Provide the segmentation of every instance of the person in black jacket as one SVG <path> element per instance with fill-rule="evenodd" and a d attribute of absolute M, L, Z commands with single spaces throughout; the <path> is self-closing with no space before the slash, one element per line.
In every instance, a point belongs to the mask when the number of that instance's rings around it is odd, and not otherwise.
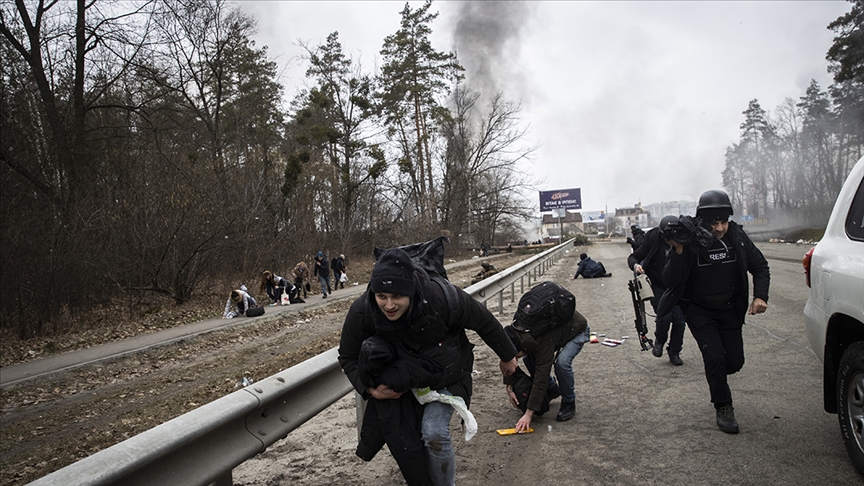
<path fill-rule="evenodd" d="M 631 231 L 632 237 L 627 237 L 626 242 L 631 245 L 632 251 L 636 251 L 644 241 L 646 234 L 647 233 L 637 225 L 631 225 Z"/>
<path fill-rule="evenodd" d="M 636 275 L 647 274 L 654 296 L 651 300 L 651 304 L 656 314 L 659 304 L 659 300 L 666 288 L 661 276 L 666 260 L 666 256 L 672 246 L 662 236 L 663 232 L 670 223 L 677 223 L 678 217 L 669 215 L 662 218 L 658 227 L 647 231 L 641 243 L 628 257 L 627 262 L 629 267 Z M 656 357 L 662 357 L 664 344 L 669 341 L 667 351 L 670 363 L 677 366 L 683 365 L 683 361 L 680 357 L 686 325 L 684 315 L 680 307 L 676 304 L 667 315 L 657 315 L 655 322 L 656 326 L 652 354 Z"/>
<path fill-rule="evenodd" d="M 595 261 L 585 253 L 581 253 L 580 256 L 580 262 L 578 265 L 577 270 L 573 278 L 576 279 L 581 275 L 585 278 L 597 278 L 610 277 L 613 275 L 607 272 L 602 262 Z"/>
<path fill-rule="evenodd" d="M 342 280 L 342 276 L 345 272 L 346 268 L 344 260 L 344 254 L 340 254 L 338 257 L 333 259 L 331 263 L 334 279 L 333 286 L 333 290 L 336 290 L 338 288 L 344 288 L 344 283 Z"/>
<path fill-rule="evenodd" d="M 753 315 L 766 312 L 770 279 L 768 262 L 739 225 L 729 219 L 733 212 L 727 193 L 717 190 L 704 192 L 700 198 L 696 215 L 711 232 L 714 238 L 706 249 L 697 243 L 685 245 L 673 239 L 669 243 L 675 248 L 669 254 L 661 279 L 669 287 L 661 299 L 658 315 L 670 308 L 678 296 L 690 330 L 701 351 L 712 402 L 716 410 L 717 425 L 725 433 L 738 434 L 739 426 L 735 418 L 732 397 L 726 376 L 741 370 L 744 363 L 744 352 L 742 330 L 746 313 Z M 748 271 L 753 277 L 753 300 L 749 300 Z"/>
<path fill-rule="evenodd" d="M 570 420 L 575 414 L 575 381 L 572 363 L 585 344 L 590 341 L 590 330 L 586 318 L 575 310 L 569 321 L 553 328 L 536 337 L 527 332 L 519 332 L 511 325 L 504 328 L 517 350 L 517 359 L 523 357 L 528 372 L 532 379 L 532 386 L 526 409 L 515 426 L 516 432 L 524 432 L 529 429 L 534 415 L 538 413 L 544 397 L 548 397 L 550 401 L 560 395 L 562 400 L 556 420 L 562 422 Z M 506 376 L 504 380 L 509 398 L 514 407 L 520 408 L 512 388 L 512 376 Z M 557 381 L 550 376 L 553 368 Z"/>
<path fill-rule="evenodd" d="M 294 291 L 294 285 L 285 279 L 272 273 L 268 269 L 261 273 L 262 278 L 259 291 L 266 292 L 271 301 L 270 306 L 274 306 L 281 303 L 281 297 L 283 293 L 290 294 Z"/>
<path fill-rule="evenodd" d="M 313 275 L 318 277 L 321 287 L 323 296 L 321 297 L 325 299 L 331 290 L 330 283 L 330 266 L 328 258 L 323 252 L 319 251 L 315 258 L 315 266 L 313 271 Z"/>
<path fill-rule="evenodd" d="M 501 359 L 499 367 L 505 376 L 516 372 L 516 351 L 500 323 L 485 306 L 448 282 L 433 281 L 427 272 L 413 263 L 406 252 L 398 248 L 383 251 L 374 267 L 367 291 L 352 304 L 344 321 L 339 348 L 339 362 L 349 380 L 367 402 L 357 455 L 369 461 L 384 440 L 409 484 L 455 485 L 455 455 L 449 431 L 453 408 L 441 402 L 432 402 L 421 406 L 411 393 L 397 392 L 384 383 L 372 388 L 361 374 L 359 362 L 364 341 L 375 334 L 415 354 L 419 360 L 430 359 L 444 368 L 434 374 L 443 378 L 432 387 L 440 393 L 459 396 L 469 407 L 472 387 L 473 347 L 464 330 L 472 329 Z"/>

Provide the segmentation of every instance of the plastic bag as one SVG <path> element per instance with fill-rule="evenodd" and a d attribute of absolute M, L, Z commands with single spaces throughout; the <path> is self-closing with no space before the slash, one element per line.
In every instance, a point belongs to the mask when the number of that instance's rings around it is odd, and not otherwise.
<path fill-rule="evenodd" d="M 342 273 L 340 277 L 340 282 L 345 283 L 348 281 L 348 278 L 346 273 Z"/>
<path fill-rule="evenodd" d="M 288 289 L 284 289 L 281 295 L 281 304 L 284 305 L 289 305 L 290 303 L 290 296 L 287 290 Z"/>
<path fill-rule="evenodd" d="M 477 433 L 478 425 L 474 416 L 468 409 L 463 399 L 458 396 L 440 394 L 436 391 L 428 387 L 424 388 L 415 388 L 411 390 L 419 403 L 424 404 L 435 401 L 447 404 L 453 407 L 459 416 L 463 419 L 465 426 L 465 440 L 468 441 Z"/>

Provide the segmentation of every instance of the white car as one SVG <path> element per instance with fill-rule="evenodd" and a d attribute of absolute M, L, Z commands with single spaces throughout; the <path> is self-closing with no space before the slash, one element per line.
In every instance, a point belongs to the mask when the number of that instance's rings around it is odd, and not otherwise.
<path fill-rule="evenodd" d="M 838 414 L 842 438 L 853 465 L 864 475 L 864 179 L 864 157 L 855 165 L 838 196 L 822 240 L 806 254 L 803 260 L 807 284 L 810 288 L 808 299 L 804 310 L 807 334 L 811 347 L 823 362 L 823 390 L 825 411 Z"/>

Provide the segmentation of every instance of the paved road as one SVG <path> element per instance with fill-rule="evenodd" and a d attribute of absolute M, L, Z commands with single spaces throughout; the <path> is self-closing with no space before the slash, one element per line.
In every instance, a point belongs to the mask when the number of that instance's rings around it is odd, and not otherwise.
<path fill-rule="evenodd" d="M 613 337 L 630 336 L 623 346 L 612 348 L 596 344 L 588 345 L 575 360 L 578 414 L 570 423 L 555 422 L 558 400 L 548 414 L 533 421 L 535 433 L 522 436 L 498 437 L 494 429 L 512 427 L 521 415 L 507 404 L 497 370 L 497 360 L 485 345 L 476 346 L 474 393 L 471 406 L 480 430 L 470 442 L 457 441 L 457 483 L 461 484 L 722 485 L 840 485 L 863 484 L 848 459 L 839 436 L 836 416 L 822 412 L 821 366 L 804 336 L 802 311 L 807 295 L 800 259 L 807 247 L 762 245 L 771 267 L 772 279 L 768 313 L 748 318 L 744 331 L 746 362 L 743 370 L 729 379 L 742 432 L 736 436 L 722 433 L 716 426 L 700 355 L 688 330 L 683 351 L 684 366 L 673 367 L 665 356 L 659 360 L 637 346 L 627 282 L 631 275 L 624 262 L 629 249 L 623 244 L 598 244 L 584 249 L 614 274 L 610 279 L 572 280 L 578 248 L 543 277 L 561 282 L 577 296 L 577 308 L 586 316 L 593 331 Z M 234 469 L 234 485 L 258 485 L 399 484 L 400 476 L 392 458 L 384 450 L 369 464 L 354 457 L 356 435 L 353 396 L 342 399 L 266 451 Z M 512 316 L 512 304 L 498 318 L 506 324 Z"/>

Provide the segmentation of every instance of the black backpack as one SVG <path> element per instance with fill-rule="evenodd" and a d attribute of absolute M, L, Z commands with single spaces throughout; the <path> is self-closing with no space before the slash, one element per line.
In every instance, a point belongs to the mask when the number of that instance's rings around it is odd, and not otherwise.
<path fill-rule="evenodd" d="M 515 330 L 528 333 L 535 338 L 543 334 L 549 330 L 570 321 L 575 311 L 575 296 L 557 283 L 549 281 L 544 281 L 532 288 L 521 297 L 514 318 L 512 326 Z"/>

